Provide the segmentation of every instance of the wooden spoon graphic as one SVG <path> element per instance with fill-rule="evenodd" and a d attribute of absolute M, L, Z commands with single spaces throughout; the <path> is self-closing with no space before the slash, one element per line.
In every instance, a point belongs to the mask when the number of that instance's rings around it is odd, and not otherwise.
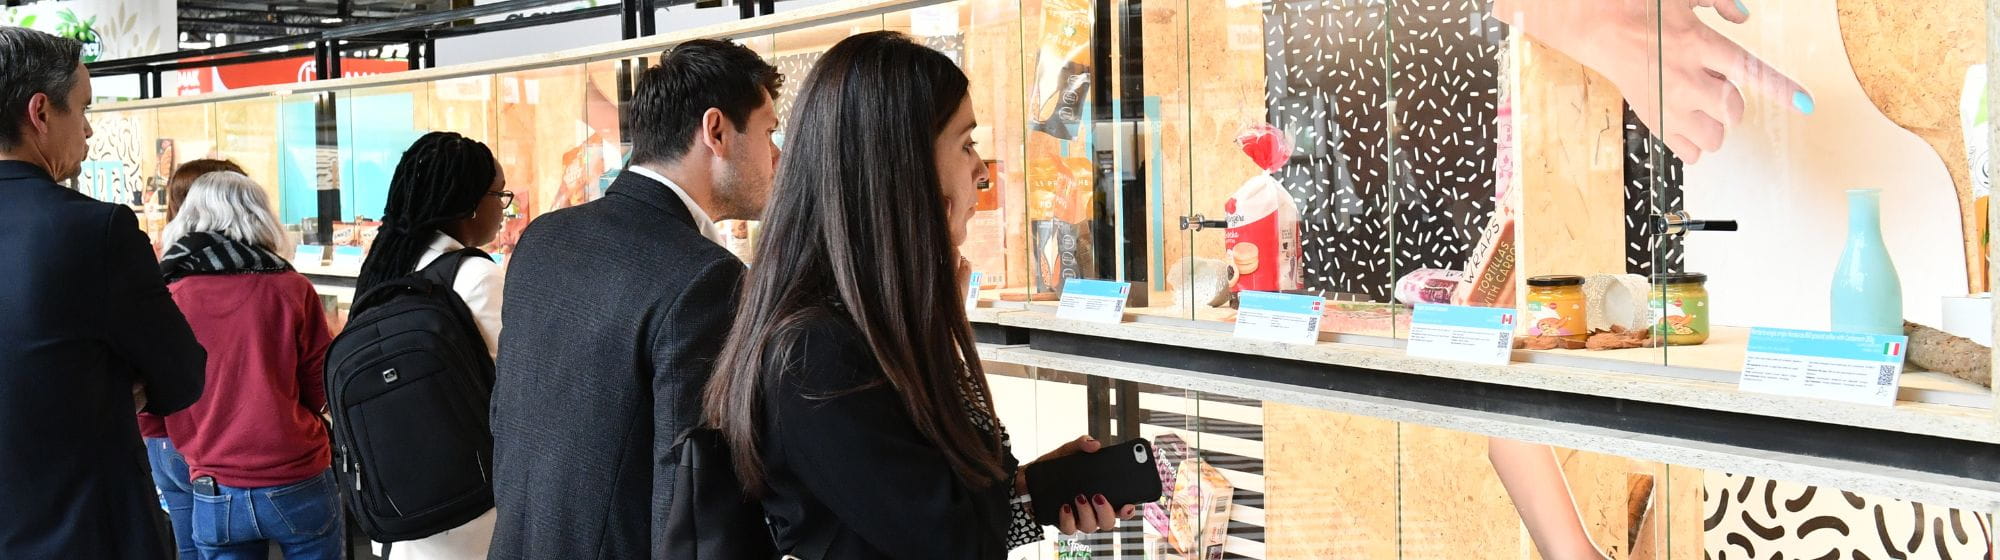
<path fill-rule="evenodd" d="M 1981 245 L 1983 213 L 1977 211 L 1971 180 L 1960 121 L 1960 99 L 1968 67 L 1986 61 L 1986 17 L 1980 0 L 1837 0 L 1837 12 L 1845 48 L 1859 82 L 1866 94 L 1890 120 L 1920 137 L 1938 153 L 1950 173 L 1959 199 L 1969 291 L 1975 293 L 1987 290 L 1986 266 Z"/>

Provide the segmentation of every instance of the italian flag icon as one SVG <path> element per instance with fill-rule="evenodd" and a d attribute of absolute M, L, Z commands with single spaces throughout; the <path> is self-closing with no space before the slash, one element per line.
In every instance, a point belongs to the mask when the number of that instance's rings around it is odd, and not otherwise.
<path fill-rule="evenodd" d="M 1899 356 L 1903 350 L 1903 343 L 1897 342 L 1892 342 L 1885 345 L 1884 350 L 1886 356 Z"/>

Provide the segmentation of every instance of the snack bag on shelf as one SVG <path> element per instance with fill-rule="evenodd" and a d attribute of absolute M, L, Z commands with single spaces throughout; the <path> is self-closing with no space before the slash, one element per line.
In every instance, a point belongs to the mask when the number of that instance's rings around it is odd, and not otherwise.
<path fill-rule="evenodd" d="M 1177 486 L 1177 466 L 1191 456 L 1187 444 L 1177 435 L 1169 433 L 1160 435 L 1153 440 L 1155 463 L 1162 481 L 1162 498 L 1155 502 L 1142 505 L 1140 509 L 1142 515 L 1150 526 L 1170 545 L 1173 531 L 1171 510 Z"/>
<path fill-rule="evenodd" d="M 1031 227 L 1035 291 L 1044 293 L 1060 291 L 1063 281 L 1068 278 L 1093 276 L 1095 272 L 1089 225 L 1093 214 L 1091 204 L 1094 194 L 1094 167 L 1086 157 L 1059 157 L 1052 139 L 1031 140 L 1030 145 L 1041 146 L 1029 172 L 1028 209 Z"/>
<path fill-rule="evenodd" d="M 1181 462 L 1176 475 L 1176 489 L 1173 497 L 1171 538 L 1177 550 L 1191 558 L 1209 560 L 1220 560 L 1226 540 L 1234 489 L 1232 484 L 1215 468 L 1199 458 L 1191 458 Z"/>
<path fill-rule="evenodd" d="M 1497 139 L 1495 208 L 1492 217 L 1483 229 L 1480 239 L 1463 269 L 1460 282 L 1452 297 L 1452 304 L 1486 307 L 1514 307 L 1516 299 L 1515 277 L 1518 254 L 1515 237 L 1516 219 L 1520 202 L 1514 187 L 1514 158 L 1511 117 L 1511 101 L 1503 99 L 1497 117 L 1499 134 Z"/>
<path fill-rule="evenodd" d="M 1082 0 L 1050 0 L 1043 3 L 1042 42 L 1036 56 L 1033 87 L 1031 98 L 1030 129 L 1040 131 L 1054 138 L 1068 140 L 1076 137 L 1082 119 L 1081 112 L 1092 91 L 1091 45 L 1094 21 L 1093 3 Z"/>
<path fill-rule="evenodd" d="M 1414 305 L 1422 303 L 1449 304 L 1455 291 L 1465 276 L 1462 272 L 1454 270 L 1436 269 L 1425 269 L 1414 270 L 1397 281 L 1394 294 L 1396 301 L 1408 305 Z"/>
<path fill-rule="evenodd" d="M 1303 269 L 1298 208 L 1290 194 L 1271 174 L 1289 159 L 1293 146 L 1288 134 L 1270 125 L 1260 123 L 1244 130 L 1237 138 L 1238 145 L 1264 172 L 1252 177 L 1243 184 L 1224 205 L 1228 227 L 1225 237 L 1225 247 L 1229 262 L 1237 273 L 1232 291 L 1279 291 L 1299 289 L 1303 284 Z"/>

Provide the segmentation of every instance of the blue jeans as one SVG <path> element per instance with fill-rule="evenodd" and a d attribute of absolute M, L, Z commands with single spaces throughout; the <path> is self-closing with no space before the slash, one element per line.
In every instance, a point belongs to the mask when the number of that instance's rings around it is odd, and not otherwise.
<path fill-rule="evenodd" d="M 217 496 L 193 495 L 191 536 L 203 560 L 262 560 L 267 558 L 270 544 L 277 543 L 287 560 L 336 560 L 342 557 L 344 548 L 342 518 L 334 475 L 330 469 L 311 478 L 295 483 L 268 488 L 242 489 L 218 485 Z"/>
<path fill-rule="evenodd" d="M 178 556 L 182 560 L 195 560 L 199 558 L 194 544 L 190 538 L 190 520 L 192 505 L 192 489 L 189 478 L 189 471 L 185 460 L 168 438 L 144 438 L 153 479 L 162 497 L 162 505 L 169 515 Z"/>

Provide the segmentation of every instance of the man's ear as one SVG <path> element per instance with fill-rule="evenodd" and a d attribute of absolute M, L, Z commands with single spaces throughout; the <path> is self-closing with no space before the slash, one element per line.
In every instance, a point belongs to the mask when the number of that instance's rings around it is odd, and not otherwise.
<path fill-rule="evenodd" d="M 45 135 L 49 130 L 49 112 L 52 108 L 51 103 L 52 99 L 46 93 L 37 93 L 32 96 L 27 104 L 25 118 L 25 123 L 35 131 Z"/>
<path fill-rule="evenodd" d="M 699 136 L 698 141 L 707 147 L 709 151 L 719 157 L 727 157 L 729 148 L 726 135 L 732 126 L 728 119 L 719 108 L 710 108 L 704 113 L 698 130 Z"/>

